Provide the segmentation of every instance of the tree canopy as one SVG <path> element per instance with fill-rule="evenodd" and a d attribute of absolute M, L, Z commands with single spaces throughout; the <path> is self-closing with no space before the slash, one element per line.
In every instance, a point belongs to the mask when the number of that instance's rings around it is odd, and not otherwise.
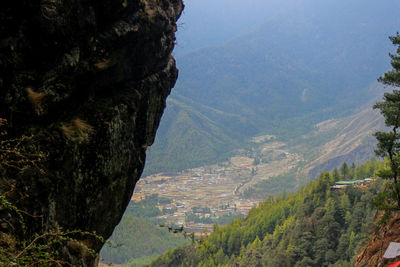
<path fill-rule="evenodd" d="M 388 180 L 388 190 L 379 194 L 375 202 L 380 209 L 400 209 L 400 187 L 399 183 L 400 167 L 400 136 L 399 132 L 400 122 L 400 91 L 395 89 L 391 92 L 385 93 L 382 101 L 374 105 L 374 109 L 379 109 L 385 119 L 385 123 L 391 130 L 387 132 L 376 132 L 375 135 L 378 141 L 378 147 L 376 151 L 377 155 L 389 158 L 389 167 L 380 171 L 378 175 L 383 178 Z M 389 37 L 393 44 L 397 46 L 396 54 L 388 54 L 391 58 L 391 64 L 393 69 L 387 72 L 377 80 L 384 84 L 396 87 L 400 87 L 400 36 L 398 32 L 396 36 Z M 396 205 L 392 204 L 394 202 L 398 203 Z"/>
<path fill-rule="evenodd" d="M 191 246 L 177 248 L 154 260 L 150 266 L 270 266 L 274 267 L 291 266 L 351 266 L 353 258 L 359 251 L 359 246 L 370 237 L 368 231 L 374 219 L 375 209 L 370 203 L 376 195 L 382 189 L 380 180 L 373 182 L 365 188 L 354 186 L 350 186 L 341 190 L 331 190 L 331 186 L 335 184 L 334 174 L 337 170 L 331 173 L 327 172 L 322 173 L 318 180 L 310 182 L 296 193 L 285 193 L 280 196 L 270 196 L 257 207 L 252 209 L 246 217 L 240 217 L 227 226 L 215 225 L 213 233 L 207 238 L 201 239 Z M 358 179 L 370 177 L 379 169 L 383 168 L 383 162 L 374 159 L 356 168 L 355 172 L 359 175 Z"/>

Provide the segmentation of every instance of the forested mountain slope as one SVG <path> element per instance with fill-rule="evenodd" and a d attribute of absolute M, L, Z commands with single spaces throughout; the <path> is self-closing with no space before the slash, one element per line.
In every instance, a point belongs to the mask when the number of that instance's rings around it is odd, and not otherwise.
<path fill-rule="evenodd" d="M 162 228 L 145 218 L 136 217 L 130 214 L 126 214 L 123 218 L 120 223 L 116 228 L 110 240 L 114 242 L 109 245 L 107 243 L 101 251 L 101 260 L 105 262 L 111 262 L 114 264 L 125 264 L 128 266 L 142 266 L 145 264 L 150 262 L 152 258 L 156 257 L 168 250 L 184 244 L 189 242 L 183 238 L 185 237 L 170 233 L 167 228 Z"/>
<path fill-rule="evenodd" d="M 149 148 L 148 167 L 152 173 L 166 171 L 177 171 L 195 166 L 200 166 L 208 163 L 226 158 L 226 153 L 240 146 L 241 141 L 247 137 L 257 133 L 257 128 L 254 122 L 247 120 L 245 116 L 226 112 L 196 102 L 179 94 L 175 94 L 175 97 L 167 99 L 168 110 L 165 114 L 159 130 L 158 137 L 153 146 Z"/>
<path fill-rule="evenodd" d="M 179 58 L 180 75 L 174 91 L 171 97 L 155 143 L 149 154 L 146 170 L 146 174 L 158 171 L 166 171 L 198 166 L 200 162 L 213 162 L 256 133 L 275 134 L 284 139 L 295 138 L 312 130 L 315 124 L 325 120 L 349 115 L 362 105 L 368 102 L 373 96 L 366 88 L 382 73 L 390 67 L 385 57 L 391 49 L 387 36 L 396 32 L 400 20 L 395 11 L 400 5 L 395 1 L 390 1 L 384 5 L 375 1 L 340 1 L 324 1 L 324 5 L 317 1 L 291 1 L 292 7 L 278 11 L 276 16 L 265 16 L 269 19 L 254 31 L 236 38 L 222 46 L 205 48 L 188 54 Z M 173 135 L 191 143 L 185 147 L 174 138 L 169 138 Z M 202 159 L 198 161 L 182 161 L 182 159 L 194 159 L 196 156 Z M 206 108 L 215 112 L 205 112 Z M 235 123 L 219 123 L 238 121 Z"/>
<path fill-rule="evenodd" d="M 330 187 L 339 179 L 345 178 L 335 169 L 332 173 L 325 172 L 321 174 L 319 179 L 311 182 L 296 193 L 282 195 L 278 197 L 270 197 L 249 213 L 247 217 L 237 219 L 227 226 L 223 227 L 216 227 L 209 238 L 201 240 L 193 246 L 177 248 L 154 260 L 151 266 L 269 266 L 275 267 L 292 266 L 350 266 L 361 245 L 369 236 L 368 232 L 371 228 L 375 212 L 370 203 L 382 186 L 382 180 L 377 180 L 367 186 L 355 187 L 351 186 L 341 190 L 331 191 Z M 347 178 L 355 177 L 360 178 L 372 176 L 377 169 L 383 167 L 383 162 L 372 160 L 348 173 Z"/>
<path fill-rule="evenodd" d="M 121 221 L 114 231 L 108 242 L 101 251 L 100 258 L 103 263 L 120 264 L 127 267 L 140 267 L 151 262 L 152 259 L 161 255 L 168 250 L 186 244 L 191 243 L 181 235 L 174 234 L 172 229 L 168 229 L 168 227 L 160 227 L 160 225 L 165 225 L 165 220 L 156 217 L 156 216 L 168 213 L 168 210 L 160 210 L 158 206 L 162 203 L 172 203 L 171 199 L 159 197 L 156 194 L 145 198 L 142 202 L 131 201 L 128 206 L 124 215 Z"/>

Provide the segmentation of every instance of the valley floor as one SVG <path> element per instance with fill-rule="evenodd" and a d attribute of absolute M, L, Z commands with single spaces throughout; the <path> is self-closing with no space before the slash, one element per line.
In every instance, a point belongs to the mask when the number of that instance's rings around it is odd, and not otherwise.
<path fill-rule="evenodd" d="M 159 209 L 171 211 L 158 216 L 170 225 L 184 225 L 186 232 L 195 232 L 198 236 L 212 231 L 215 219 L 225 216 L 233 217 L 246 214 L 261 201 L 269 195 L 282 193 L 284 191 L 293 191 L 309 179 L 312 172 L 318 172 L 331 169 L 350 159 L 349 165 L 353 162 L 359 164 L 373 156 L 374 145 L 372 133 L 382 127 L 382 121 L 377 113 L 368 107 L 351 116 L 339 119 L 328 120 L 315 125 L 315 130 L 307 135 L 283 142 L 273 135 L 263 135 L 252 138 L 248 147 L 236 151 L 234 156 L 225 162 L 186 170 L 178 173 L 158 173 L 142 178 L 137 184 L 131 201 L 138 202 L 155 193 L 164 198 L 172 199 L 172 203 L 160 204 Z M 264 193 L 263 187 L 268 188 L 271 192 Z M 191 213 L 196 219 L 186 217 Z M 270 182 L 277 186 L 272 189 Z M 342 144 L 347 149 L 340 149 Z"/>
<path fill-rule="evenodd" d="M 173 199 L 172 203 L 159 206 L 160 210 L 166 209 L 175 210 L 173 214 L 159 216 L 171 224 L 185 225 L 186 230 L 200 235 L 213 229 L 213 223 L 197 223 L 185 221 L 185 214 L 190 213 L 197 207 L 208 207 L 209 211 L 202 213 L 198 212 L 194 214 L 201 217 L 218 217 L 226 215 L 245 215 L 263 199 L 243 196 L 244 190 L 256 185 L 260 181 L 270 179 L 268 178 L 286 173 L 295 168 L 303 160 L 301 155 L 285 150 L 285 143 L 272 141 L 267 143 L 259 144 L 259 153 L 256 159 L 249 155 L 240 155 L 232 157 L 229 161 L 218 164 L 191 169 L 178 173 L 159 173 L 142 178 L 137 184 L 131 201 L 138 202 L 153 194 L 157 194 L 161 197 Z M 241 154 L 250 154 L 249 151 Z"/>

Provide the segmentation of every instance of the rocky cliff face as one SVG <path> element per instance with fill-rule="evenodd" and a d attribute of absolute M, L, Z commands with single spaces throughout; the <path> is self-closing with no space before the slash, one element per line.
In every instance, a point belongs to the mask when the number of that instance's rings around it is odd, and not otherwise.
<path fill-rule="evenodd" d="M 399 258 L 395 259 L 388 259 L 382 258 L 385 252 L 391 242 L 400 242 L 400 212 L 394 211 L 391 216 L 386 223 L 378 227 L 373 235 L 369 241 L 361 252 L 357 257 L 354 264 L 355 267 L 361 267 L 376 266 L 381 267 L 386 266 L 394 262 L 399 260 Z M 378 219 L 384 214 L 380 211 L 377 215 Z"/>
<path fill-rule="evenodd" d="M 0 7 L 0 118 L 8 121 L 0 120 L 3 130 L 1 143 L 0 192 L 20 210 L 27 227 L 23 229 L 17 226 L 18 220 L 8 212 L 1 215 L 1 230 L 23 240 L 31 240 L 34 235 L 57 229 L 95 232 L 105 238 L 109 237 L 122 215 L 144 166 L 146 148 L 152 144 L 165 105 L 165 101 L 178 76 L 175 62 L 171 54 L 175 40 L 176 22 L 183 8 L 182 0 L 17 0 L 1 2 Z M 75 266 L 92 266 L 95 261 L 94 256 L 86 255 L 71 242 L 60 248 L 63 259 Z M 96 238 L 76 237 L 83 243 L 97 252 L 104 243 Z M 13 148 L 19 153 L 14 155 Z"/>

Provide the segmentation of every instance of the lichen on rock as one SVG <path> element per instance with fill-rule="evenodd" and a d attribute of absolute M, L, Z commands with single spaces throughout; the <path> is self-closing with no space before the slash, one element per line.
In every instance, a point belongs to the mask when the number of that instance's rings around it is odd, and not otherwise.
<path fill-rule="evenodd" d="M 8 121 L 7 138 L 12 139 L 30 136 L 35 140 L 30 145 L 47 157 L 42 163 L 45 172 L 4 172 L 0 178 L 0 191 L 21 210 L 32 216 L 26 219 L 28 227 L 23 231 L 10 226 L 0 229 L 23 240 L 31 240 L 34 235 L 42 233 L 55 227 L 67 230 L 79 230 L 96 233 L 107 239 L 120 220 L 144 166 L 146 148 L 152 144 L 168 95 L 176 80 L 178 73 L 171 53 L 175 42 L 176 22 L 182 12 L 183 4 L 181 0 L 85 0 L 81 1 L 65 0 L 17 0 L 0 3 L 0 117 Z M 91 266 L 96 262 L 94 257 L 80 255 L 79 249 L 71 242 L 61 249 L 63 259 L 75 266 Z M 96 239 L 81 241 L 98 252 L 104 243 Z"/>

